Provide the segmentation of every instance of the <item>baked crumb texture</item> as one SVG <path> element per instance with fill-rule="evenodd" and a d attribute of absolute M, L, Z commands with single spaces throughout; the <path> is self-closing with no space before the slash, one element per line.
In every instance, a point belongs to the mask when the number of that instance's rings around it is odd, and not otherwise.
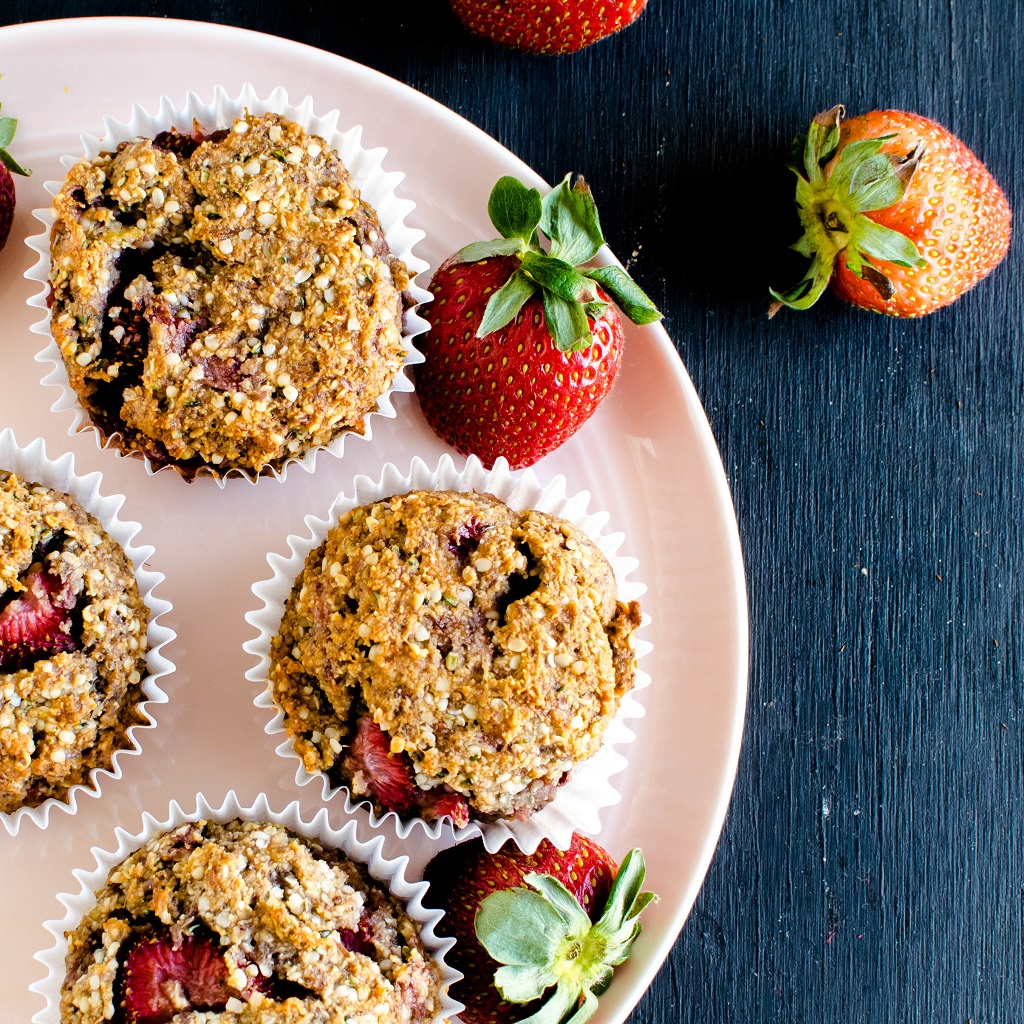
<path fill-rule="evenodd" d="M 407 1024 L 432 1020 L 440 1012 L 440 967 L 425 953 L 417 928 L 400 902 L 346 856 L 274 824 L 235 820 L 223 824 L 207 821 L 184 824 L 153 838 L 112 870 L 92 909 L 68 936 L 67 971 L 61 994 L 62 1024 L 92 1024 L 121 1019 L 124 992 L 123 963 L 135 943 L 151 940 L 156 932 L 174 944 L 193 934 L 212 938 L 219 946 L 231 995 L 222 1008 L 191 1007 L 184 991 L 175 1024 Z"/>
<path fill-rule="evenodd" d="M 51 245 L 52 330 L 76 394 L 105 439 L 117 434 L 120 449 L 144 455 L 156 466 L 171 462 L 187 478 L 203 467 L 219 475 L 233 468 L 256 472 L 273 469 L 348 430 L 359 431 L 404 362 L 402 293 L 410 283 L 404 263 L 391 255 L 374 210 L 361 200 L 344 165 L 324 140 L 281 115 L 246 115 L 226 130 L 182 136 L 176 130 L 119 144 L 115 152 L 77 162 L 54 200 Z"/>
<path fill-rule="evenodd" d="M 133 568 L 120 547 L 73 497 L 26 481 L 0 469 L 0 619 L 4 623 L 0 630 L 0 811 L 12 812 L 23 806 L 35 806 L 52 797 L 66 800 L 70 787 L 87 782 L 91 770 L 110 767 L 115 750 L 131 745 L 125 733 L 133 725 L 146 721 L 138 710 L 146 668 L 148 611 L 139 594 Z M 19 640 L 23 627 L 11 621 L 13 609 L 35 601 L 34 591 L 43 575 L 53 596 L 54 616 L 63 620 L 44 650 L 34 650 L 34 639 Z"/>
<path fill-rule="evenodd" d="M 419 790 L 445 789 L 462 795 L 478 820 L 524 819 L 551 800 L 576 764 L 597 752 L 605 729 L 635 680 L 632 634 L 640 623 L 639 604 L 618 602 L 612 569 L 598 547 L 572 523 L 537 511 L 517 512 L 488 494 L 419 491 L 349 511 L 308 558 L 288 600 L 278 636 L 271 643 L 270 688 L 307 772 L 324 772 L 362 798 L 374 792 L 348 756 L 355 721 L 369 713 L 389 739 L 391 753 L 407 760 Z"/>

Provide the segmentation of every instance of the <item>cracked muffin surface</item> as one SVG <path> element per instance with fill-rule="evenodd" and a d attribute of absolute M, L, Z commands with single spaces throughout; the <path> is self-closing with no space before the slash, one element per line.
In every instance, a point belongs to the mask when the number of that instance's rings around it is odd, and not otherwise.
<path fill-rule="evenodd" d="M 72 167 L 54 201 L 51 237 L 51 327 L 76 394 L 105 439 L 117 434 L 120 449 L 144 455 L 155 465 L 171 463 L 187 478 L 203 467 L 214 474 L 239 469 L 261 472 L 330 442 L 344 430 L 359 431 L 404 362 L 402 294 L 410 282 L 404 264 L 391 254 L 374 210 L 361 198 L 341 160 L 322 139 L 281 115 L 244 115 L 228 129 L 185 136 L 172 130 L 150 139 L 136 139 Z"/>
<path fill-rule="evenodd" d="M 133 568 L 119 545 L 74 498 L 0 469 L 0 811 L 12 812 L 23 806 L 36 806 L 51 797 L 65 800 L 71 786 L 87 783 L 91 770 L 110 767 L 114 752 L 129 745 L 127 729 L 146 720 L 138 710 L 146 668 L 148 610 L 140 596 Z"/>
<path fill-rule="evenodd" d="M 480 819 L 525 818 L 551 800 L 575 764 L 597 753 L 604 731 L 635 679 L 632 634 L 641 621 L 637 602 L 619 603 L 612 568 L 596 544 L 570 522 L 538 511 L 514 511 L 492 495 L 421 491 L 396 496 L 345 513 L 320 546 L 310 553 L 290 595 L 278 633 L 271 643 L 270 689 L 307 772 L 323 772 L 385 810 L 466 824 L 470 815 Z"/>
<path fill-rule="evenodd" d="M 416 1024 L 435 1019 L 440 1009 L 440 967 L 424 950 L 418 927 L 399 900 L 342 853 L 272 823 L 234 820 L 221 824 L 210 821 L 189 822 L 155 836 L 112 869 L 93 906 L 68 936 L 67 971 L 61 994 L 61 1024 L 90 1024 L 125 1019 L 244 1024 L 325 1024 L 336 1020 L 361 1024 Z"/>

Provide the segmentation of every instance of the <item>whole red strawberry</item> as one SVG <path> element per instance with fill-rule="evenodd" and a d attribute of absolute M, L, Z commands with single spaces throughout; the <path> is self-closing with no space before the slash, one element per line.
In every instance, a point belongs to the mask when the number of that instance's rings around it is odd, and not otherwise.
<path fill-rule="evenodd" d="M 785 293 L 774 292 L 769 316 L 783 305 L 802 310 L 813 304 L 829 283 L 836 294 L 859 307 L 894 316 L 922 316 L 952 302 L 993 270 L 1005 257 L 1011 237 L 1011 213 L 1007 199 L 987 169 L 962 142 L 932 120 L 913 114 L 886 109 L 842 121 L 843 108 L 838 106 L 815 117 L 803 145 L 803 167 L 798 169 L 797 202 L 805 235 L 792 247 L 813 261 L 804 280 Z"/>
<path fill-rule="evenodd" d="M 459 1015 L 464 1024 L 506 1024 L 528 1018 L 534 1024 L 558 1024 L 572 1015 L 573 1024 L 587 1020 L 596 1009 L 597 997 L 610 985 L 613 965 L 623 962 L 640 931 L 639 914 L 655 897 L 642 891 L 644 864 L 640 850 L 631 850 L 618 870 L 611 856 L 594 841 L 575 833 L 565 852 L 544 839 L 533 854 L 525 854 L 512 845 L 490 855 L 478 839 L 445 850 L 429 863 L 425 876 L 431 887 L 425 902 L 446 912 L 438 930 L 457 941 L 445 960 L 466 976 L 452 990 L 452 995 L 467 1006 Z"/>
<path fill-rule="evenodd" d="M 539 54 L 558 54 L 577 51 L 618 31 L 635 21 L 645 8 L 647 0 L 547 0 L 542 5 L 533 0 L 451 0 L 452 9 L 464 26 L 474 33 L 514 49 Z"/>
<path fill-rule="evenodd" d="M 514 469 L 533 464 L 577 432 L 609 392 L 621 362 L 623 335 L 620 313 L 611 303 L 612 298 L 634 323 L 651 323 L 662 315 L 620 266 L 582 267 L 594 258 L 604 241 L 592 195 L 581 177 L 573 187 L 568 176 L 543 198 L 511 176 L 499 179 L 488 202 L 489 218 L 503 237 L 489 242 L 472 243 L 447 259 L 437 270 L 430 285 L 434 300 L 425 313 L 432 326 L 419 342 L 426 361 L 416 367 L 416 389 L 426 419 L 437 434 L 463 454 L 476 454 L 488 468 L 502 455 Z M 548 252 L 540 246 L 540 234 L 549 240 Z"/>
<path fill-rule="evenodd" d="M 11 172 L 25 176 L 30 172 L 19 165 L 10 155 L 7 150 L 13 140 L 18 123 L 16 119 L 8 117 L 0 117 L 0 250 L 6 244 L 13 223 L 16 201 L 15 183 Z"/>

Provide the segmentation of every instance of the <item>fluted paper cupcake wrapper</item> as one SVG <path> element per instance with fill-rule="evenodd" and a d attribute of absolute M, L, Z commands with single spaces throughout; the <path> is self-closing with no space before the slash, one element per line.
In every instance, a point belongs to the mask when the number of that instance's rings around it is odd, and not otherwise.
<path fill-rule="evenodd" d="M 384 467 L 379 480 L 357 475 L 351 495 L 339 495 L 324 519 L 306 516 L 307 536 L 288 536 L 289 555 L 267 555 L 273 576 L 251 588 L 264 607 L 245 615 L 259 635 L 243 646 L 259 663 L 245 674 L 262 688 L 254 703 L 272 715 L 265 732 L 283 739 L 276 752 L 296 764 L 296 783 L 304 786 L 319 780 L 325 801 L 343 793 L 346 814 L 369 801 L 353 796 L 347 787 L 334 785 L 325 774 L 308 774 L 284 727 L 284 717 L 268 689 L 271 643 L 278 630 L 289 594 L 309 552 L 320 544 L 341 514 L 355 507 L 413 490 L 449 490 L 490 493 L 517 510 L 530 508 L 560 516 L 582 529 L 600 548 L 610 562 L 617 581 L 620 601 L 636 600 L 647 588 L 631 577 L 638 561 L 618 554 L 624 535 L 606 532 L 608 514 L 589 511 L 589 492 L 568 493 L 562 475 L 542 484 L 531 470 L 511 472 L 503 458 L 488 472 L 474 456 L 461 468 L 446 454 L 433 469 L 417 457 L 406 474 L 390 463 Z M 623 751 L 636 738 L 626 722 L 644 715 L 637 694 L 650 683 L 650 677 L 638 668 L 634 688 L 622 701 L 617 716 L 609 723 L 599 752 L 578 764 L 553 801 L 525 821 L 474 822 L 453 832 L 457 842 L 481 834 L 486 848 L 493 853 L 511 838 L 526 853 L 533 852 L 543 838 L 566 849 L 574 831 L 599 832 L 601 811 L 621 800 L 612 780 L 627 764 Z M 430 840 L 452 835 L 451 824 L 413 818 L 404 820 L 392 811 L 381 815 L 370 809 L 371 825 L 392 830 L 404 840 L 416 829 L 423 829 Z M 650 651 L 650 643 L 637 639 L 635 653 L 638 659 Z"/>
<path fill-rule="evenodd" d="M 102 887 L 114 867 L 156 835 L 187 822 L 210 819 L 221 823 L 235 819 L 279 824 L 307 838 L 312 838 L 364 865 L 372 877 L 383 884 L 404 903 L 409 917 L 418 925 L 425 949 L 442 970 L 442 1006 L 435 1020 L 442 1023 L 463 1008 L 447 994 L 450 986 L 463 976 L 445 963 L 445 954 L 454 946 L 454 940 L 440 937 L 434 932 L 443 912 L 425 907 L 422 901 L 429 888 L 426 882 L 410 882 L 405 875 L 409 859 L 404 855 L 391 859 L 384 857 L 384 837 L 377 835 L 364 842 L 359 838 L 357 821 L 349 820 L 339 830 L 330 824 L 326 807 L 306 821 L 296 800 L 277 812 L 263 793 L 250 805 L 242 805 L 233 789 L 219 806 L 212 806 L 202 793 L 197 796 L 195 809 L 186 811 L 176 802 L 171 802 L 165 818 L 159 819 L 149 812 L 142 814 L 140 829 L 132 833 L 120 826 L 114 830 L 113 848 L 92 847 L 95 866 L 76 869 L 72 874 L 80 888 L 56 896 L 65 911 L 63 917 L 43 923 L 55 942 L 34 956 L 46 970 L 46 976 L 29 987 L 46 999 L 46 1006 L 32 1017 L 33 1024 L 60 1024 L 60 992 L 66 972 L 67 932 L 74 929 L 95 902 L 95 892 Z"/>
<path fill-rule="evenodd" d="M 176 107 L 167 96 L 161 98 L 155 115 L 135 105 L 127 122 L 105 116 L 101 136 L 81 135 L 82 154 L 62 157 L 61 163 L 69 170 L 83 155 L 91 159 L 127 140 L 153 136 L 171 128 L 190 135 L 195 121 L 208 131 L 227 127 L 247 110 L 252 114 L 279 113 L 321 137 L 338 153 L 364 199 L 375 209 L 392 253 L 404 262 L 411 276 L 408 291 L 416 305 L 405 313 L 403 324 L 404 361 L 390 386 L 378 400 L 376 408 L 364 416 L 362 433 L 352 430 L 342 432 L 328 446 L 314 448 L 267 471 L 282 480 L 293 463 L 311 472 L 321 450 L 340 457 L 349 437 L 371 441 L 373 416 L 396 417 L 393 394 L 414 390 L 409 367 L 424 360 L 412 341 L 430 326 L 415 310 L 431 295 L 414 281 L 429 265 L 412 251 L 426 234 L 405 224 L 416 204 L 395 194 L 405 174 L 383 169 L 386 148 L 366 149 L 362 143 L 362 126 L 339 129 L 340 111 L 335 109 L 322 116 L 315 116 L 311 96 L 292 106 L 284 89 L 279 87 L 262 99 L 248 83 L 234 99 L 220 86 L 216 88 L 211 103 L 190 92 L 183 107 Z M 26 239 L 26 244 L 39 256 L 24 277 L 39 284 L 39 291 L 27 301 L 42 314 L 29 329 L 50 339 L 35 361 L 52 366 L 41 382 L 60 390 L 51 411 L 71 414 L 70 436 L 81 430 L 93 431 L 98 448 L 110 448 L 120 455 L 117 433 L 105 438 L 91 421 L 71 387 L 60 350 L 51 335 L 49 310 L 50 234 L 54 219 L 50 208 L 33 210 L 33 216 L 43 224 L 43 231 Z M 221 487 L 228 478 L 241 477 L 255 483 L 260 477 L 250 470 L 231 469 L 222 474 L 203 466 L 198 475 L 213 477 Z M 52 196 L 58 194 L 63 181 L 48 181 L 43 185 Z M 151 474 L 174 466 L 154 466 L 145 458 L 146 471 Z"/>
<path fill-rule="evenodd" d="M 27 819 L 45 828 L 54 809 L 76 814 L 78 801 L 85 796 L 99 797 L 103 779 L 119 779 L 122 774 L 122 758 L 141 753 L 141 734 L 156 724 L 149 710 L 151 705 L 166 703 L 167 697 L 157 681 L 173 672 L 174 666 L 162 653 L 162 648 L 176 636 L 175 631 L 157 621 L 171 609 L 170 603 L 156 596 L 153 591 L 165 576 L 146 567 L 154 552 L 153 547 L 136 545 L 133 541 L 141 528 L 140 524 L 117 517 L 125 499 L 121 494 L 101 495 L 102 474 L 95 472 L 80 476 L 75 472 L 73 456 L 69 453 L 52 460 L 46 454 L 44 441 L 38 439 L 23 447 L 18 444 L 12 429 L 0 430 L 0 469 L 12 471 L 24 479 L 70 495 L 100 522 L 104 529 L 121 547 L 133 566 L 140 594 L 149 611 L 147 662 L 147 675 L 142 683 L 144 699 L 139 707 L 147 722 L 135 725 L 126 730 L 130 745 L 114 752 L 110 768 L 96 768 L 89 774 L 89 784 L 74 785 L 68 792 L 67 802 L 52 797 L 35 807 L 24 807 L 10 813 L 0 813 L 0 821 L 10 834 L 16 834 Z"/>

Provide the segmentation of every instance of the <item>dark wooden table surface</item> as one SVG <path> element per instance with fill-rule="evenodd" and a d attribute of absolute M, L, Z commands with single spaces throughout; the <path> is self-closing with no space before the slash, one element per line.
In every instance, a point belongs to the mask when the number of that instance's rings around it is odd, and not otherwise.
<path fill-rule="evenodd" d="M 1023 247 L 1015 243 L 1004 266 L 956 305 L 920 321 L 891 321 L 825 300 L 812 312 L 765 319 L 767 287 L 795 282 L 799 267 L 785 248 L 798 234 L 785 160 L 791 138 L 814 112 L 842 101 L 852 113 L 888 105 L 916 111 L 947 124 L 985 160 L 1017 209 L 1024 205 L 1024 7 L 1012 0 L 720 0 L 653 0 L 637 26 L 571 58 L 534 58 L 500 50 L 461 31 L 444 0 L 394 5 L 315 0 L 183 0 L 179 3 L 4 0 L 2 23 L 97 14 L 168 15 L 240 26 L 299 40 L 369 65 L 428 94 L 474 122 L 552 181 L 571 169 L 585 173 L 601 203 L 606 237 L 657 302 L 707 410 L 729 478 L 745 553 L 751 613 L 751 673 L 747 725 L 732 806 L 703 890 L 668 962 L 630 1020 L 639 1022 L 1007 1022 L 1024 1019 L 1024 739 L 1024 638 L 1015 625 L 1022 608 L 1024 453 Z"/>

